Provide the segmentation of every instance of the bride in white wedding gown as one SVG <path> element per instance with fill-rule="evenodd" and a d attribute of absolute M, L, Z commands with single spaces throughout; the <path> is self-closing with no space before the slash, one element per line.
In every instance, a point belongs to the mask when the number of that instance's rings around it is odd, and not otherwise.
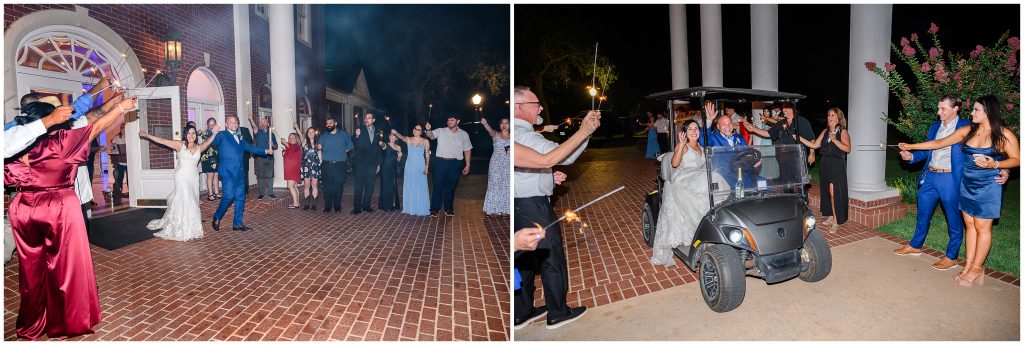
<path fill-rule="evenodd" d="M 671 156 L 671 161 L 662 161 L 662 172 L 670 172 L 666 178 L 662 193 L 662 202 L 657 222 L 655 238 L 653 246 L 653 255 L 650 260 L 652 264 L 671 266 L 675 265 L 672 249 L 682 244 L 689 245 L 692 241 L 698 224 L 710 208 L 709 201 L 707 169 L 703 150 L 698 141 L 700 130 L 696 122 L 690 119 L 684 125 L 685 131 L 679 133 L 677 145 Z M 725 186 L 725 180 L 718 173 L 713 173 L 711 178 Z M 663 159 L 669 159 L 667 153 Z"/>
<path fill-rule="evenodd" d="M 139 136 L 176 150 L 176 163 L 174 174 L 174 185 L 171 193 L 167 199 L 167 210 L 162 218 L 151 221 L 146 227 L 151 230 L 163 229 L 153 235 L 175 241 L 186 241 L 203 237 L 203 232 L 199 204 L 199 174 L 198 165 L 202 152 L 212 143 L 212 139 L 199 144 L 196 128 L 190 126 L 185 129 L 185 142 L 165 139 L 153 136 L 140 130 Z M 215 126 L 213 138 L 221 128 Z"/>

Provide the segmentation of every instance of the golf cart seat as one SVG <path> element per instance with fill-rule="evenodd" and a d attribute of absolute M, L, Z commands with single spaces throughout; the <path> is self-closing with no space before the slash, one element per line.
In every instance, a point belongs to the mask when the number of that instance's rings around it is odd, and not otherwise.
<path fill-rule="evenodd" d="M 661 178 L 661 181 L 665 182 L 670 181 L 673 168 L 671 164 L 674 152 L 668 152 L 662 156 L 662 159 L 660 163 L 659 177 Z"/>

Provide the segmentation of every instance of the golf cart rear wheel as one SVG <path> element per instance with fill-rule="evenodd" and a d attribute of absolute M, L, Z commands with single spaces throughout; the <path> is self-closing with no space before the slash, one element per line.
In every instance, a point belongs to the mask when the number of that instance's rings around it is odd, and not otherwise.
<path fill-rule="evenodd" d="M 642 215 L 642 232 L 643 238 L 645 242 L 649 247 L 653 247 L 656 231 L 656 222 L 654 218 L 653 213 L 649 204 L 645 204 Z"/>
<path fill-rule="evenodd" d="M 827 277 L 830 272 L 832 264 L 832 260 L 830 248 L 827 241 L 819 231 L 815 230 L 810 232 L 801 251 L 801 261 L 808 264 L 808 268 L 799 275 L 800 279 L 809 282 L 817 282 Z"/>
<path fill-rule="evenodd" d="M 703 297 L 709 308 L 717 312 L 727 312 L 736 308 L 742 303 L 745 296 L 745 270 L 736 249 L 722 244 L 707 244 L 711 246 L 700 255 L 698 278 Z"/>

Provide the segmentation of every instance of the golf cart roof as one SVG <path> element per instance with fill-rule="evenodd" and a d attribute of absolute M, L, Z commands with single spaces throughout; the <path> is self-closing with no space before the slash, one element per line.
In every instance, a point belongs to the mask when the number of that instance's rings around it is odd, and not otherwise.
<path fill-rule="evenodd" d="M 741 103 L 756 102 L 781 102 L 786 101 L 795 102 L 806 97 L 800 94 L 772 91 L 752 89 L 713 87 L 696 87 L 660 92 L 648 95 L 648 99 L 665 101 L 666 100 L 679 100 L 698 99 L 703 96 L 705 101 L 724 101 Z"/>

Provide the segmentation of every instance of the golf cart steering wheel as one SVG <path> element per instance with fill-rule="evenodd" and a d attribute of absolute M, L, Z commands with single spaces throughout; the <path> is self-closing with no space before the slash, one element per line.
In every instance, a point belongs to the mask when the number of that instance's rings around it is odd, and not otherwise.
<path fill-rule="evenodd" d="M 735 171 L 739 168 L 742 168 L 747 171 L 754 171 L 754 165 L 761 161 L 762 155 L 760 151 L 754 148 L 750 148 L 739 153 L 734 156 L 730 164 L 730 168 Z"/>

